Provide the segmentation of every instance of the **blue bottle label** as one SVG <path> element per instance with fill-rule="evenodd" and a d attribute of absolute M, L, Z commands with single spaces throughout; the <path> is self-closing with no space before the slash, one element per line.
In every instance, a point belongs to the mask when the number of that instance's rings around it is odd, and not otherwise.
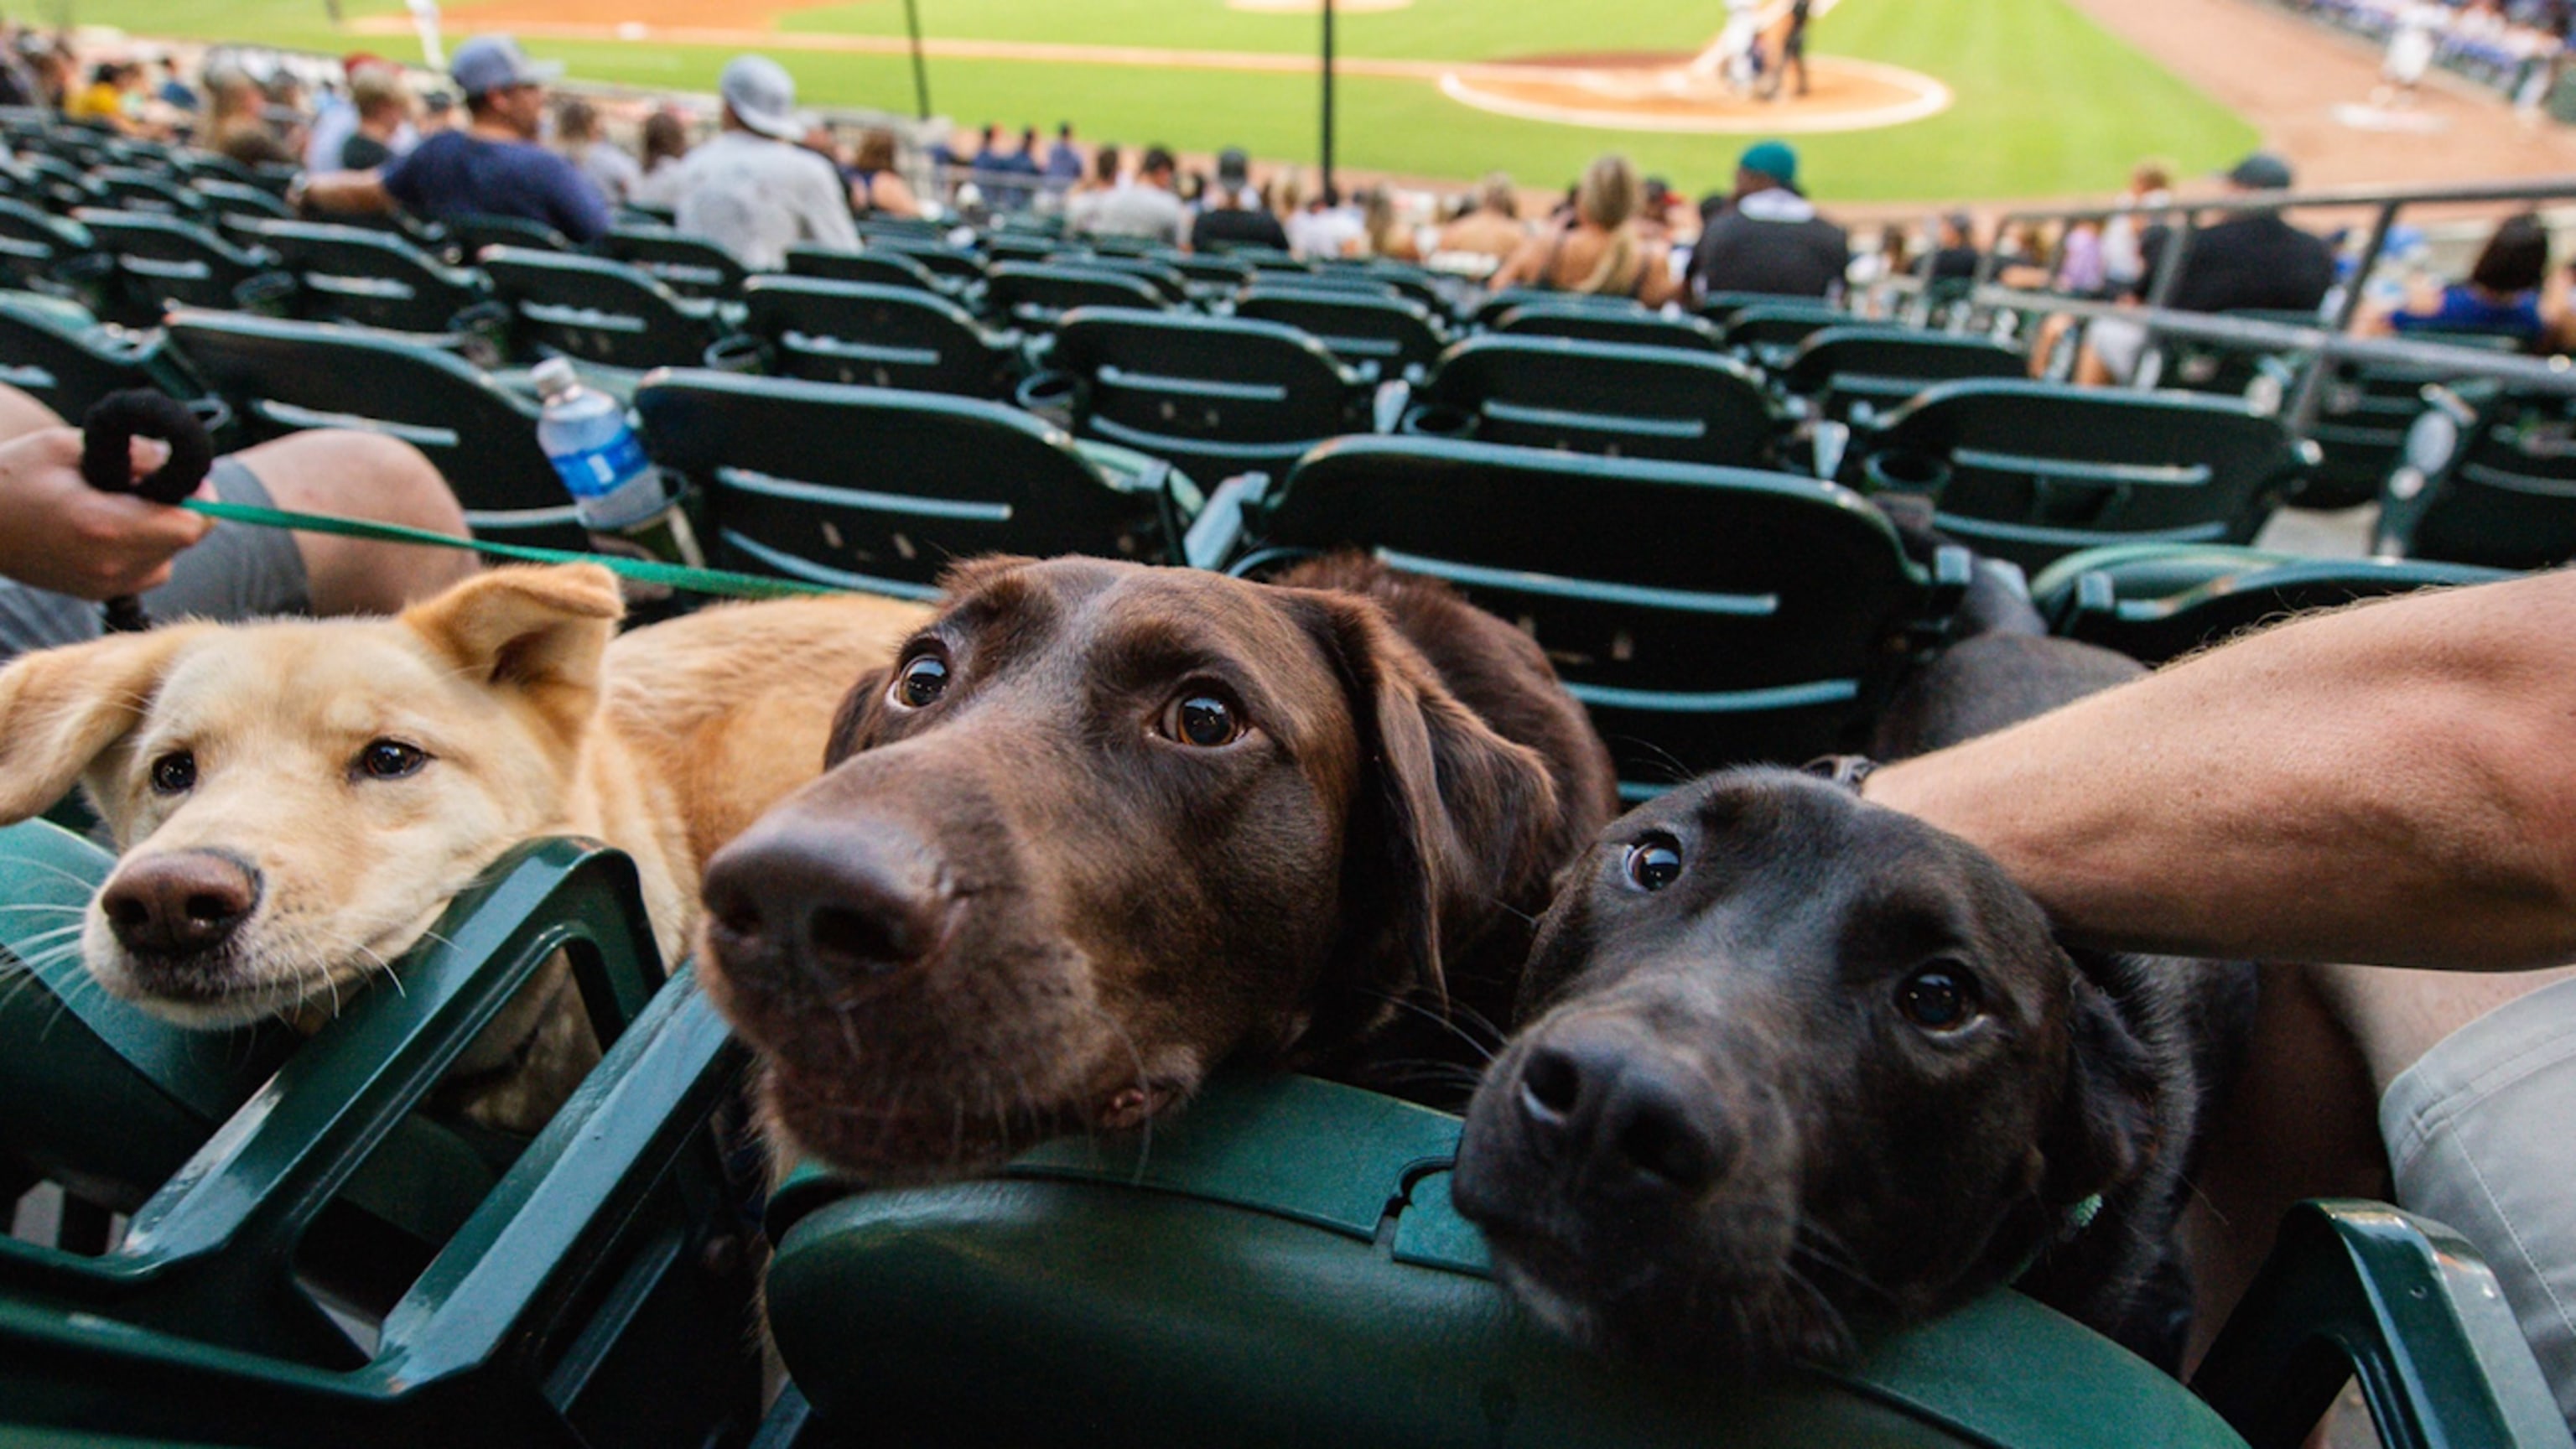
<path fill-rule="evenodd" d="M 626 429 L 602 447 L 557 455 L 550 459 L 570 492 L 580 499 L 604 497 L 643 471 L 649 464 L 636 434 Z"/>

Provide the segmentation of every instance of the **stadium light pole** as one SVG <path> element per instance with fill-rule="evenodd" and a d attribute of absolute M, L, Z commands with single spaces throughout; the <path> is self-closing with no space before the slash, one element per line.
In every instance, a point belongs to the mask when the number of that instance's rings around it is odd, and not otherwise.
<path fill-rule="evenodd" d="M 905 0 L 905 13 L 919 118 L 926 121 L 932 115 L 917 4 L 917 0 Z"/>
<path fill-rule="evenodd" d="M 1320 158 L 1321 184 L 1327 191 L 1333 187 L 1334 165 L 1335 102 L 1334 86 L 1335 66 L 1335 0 L 1321 0 L 1321 139 Z"/>

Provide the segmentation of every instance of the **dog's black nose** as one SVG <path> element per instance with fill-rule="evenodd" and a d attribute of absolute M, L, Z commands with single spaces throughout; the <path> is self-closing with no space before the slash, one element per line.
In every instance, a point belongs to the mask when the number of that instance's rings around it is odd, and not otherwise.
<path fill-rule="evenodd" d="M 137 956 L 165 958 L 199 956 L 224 944 L 255 909 L 260 897 L 260 879 L 247 865 L 212 851 L 192 850 L 149 855 L 127 862 L 101 892 L 100 906 L 117 940 Z"/>
<path fill-rule="evenodd" d="M 1737 1146 L 1735 1131 L 1709 1083 L 1657 1048 L 1647 1033 L 1617 1020 L 1579 1019 L 1561 1024 L 1532 1046 L 1522 1064 L 1514 1102 L 1533 1149 L 1553 1166 L 1605 1187 L 1694 1194 L 1713 1184 L 1729 1165 Z"/>
<path fill-rule="evenodd" d="M 890 821 L 861 826 L 784 814 L 771 816 L 716 854 L 709 863 L 703 887 L 710 943 L 723 970 L 736 981 L 765 977 L 772 990 L 798 984 L 836 995 L 920 963 L 936 942 L 943 899 L 929 847 Z"/>

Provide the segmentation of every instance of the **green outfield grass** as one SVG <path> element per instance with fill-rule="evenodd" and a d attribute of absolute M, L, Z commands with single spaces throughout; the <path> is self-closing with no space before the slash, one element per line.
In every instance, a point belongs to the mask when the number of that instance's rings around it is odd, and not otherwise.
<path fill-rule="evenodd" d="M 2140 156 L 2166 156 L 2187 170 L 2213 169 L 2256 143 L 2248 124 L 2057 0 L 1847 0 L 1816 25 L 1814 50 L 1897 64 L 1938 77 L 1955 91 L 1956 105 L 1932 119 L 1880 130 L 1799 138 L 1813 192 L 1826 200 L 1977 199 L 2109 192 Z M 1075 122 L 1086 137 L 1205 151 L 1237 143 L 1264 157 L 1312 161 L 1317 149 L 1317 85 L 1313 76 L 932 58 L 933 105 L 962 124 Z M 1614 132 L 1507 119 L 1452 103 L 1427 81 L 1344 77 L 1337 159 L 1346 166 L 1430 177 L 1467 178 L 1499 165 L 1532 185 L 1570 178 L 1594 154 L 1614 147 L 1692 192 L 1724 182 L 1746 137 Z M 1385 58 L 1481 60 L 1535 53 L 1697 49 L 1723 17 L 1718 0 L 1610 0 L 1540 6 L 1508 0 L 1419 0 L 1405 11 L 1343 17 L 1339 33 L 1345 54 Z M 1311 52 L 1318 32 L 1314 18 L 1237 12 L 1214 0 L 918 0 L 927 32 L 943 37 L 1290 53 Z M 337 51 L 353 43 L 324 22 L 320 0 L 122 0 L 78 11 L 78 18 L 147 34 L 262 41 Z M 728 51 L 649 44 L 539 42 L 531 50 L 565 59 L 579 77 L 707 90 Z M 796 52 L 784 55 L 810 102 L 910 107 L 909 63 L 897 56 Z M 781 27 L 804 32 L 900 35 L 903 12 L 890 0 L 789 13 Z M 391 0 L 345 0 L 347 14 L 399 14 Z"/>

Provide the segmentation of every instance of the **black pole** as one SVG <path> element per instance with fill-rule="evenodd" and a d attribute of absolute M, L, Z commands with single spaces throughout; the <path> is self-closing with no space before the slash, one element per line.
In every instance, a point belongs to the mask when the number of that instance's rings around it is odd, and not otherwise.
<path fill-rule="evenodd" d="M 1321 184 L 1328 193 L 1333 187 L 1335 116 L 1334 77 L 1335 71 L 1335 15 L 1334 0 L 1322 0 L 1321 65 Z"/>
<path fill-rule="evenodd" d="M 932 114 L 917 4 L 917 0 L 905 0 L 905 12 L 919 118 L 926 121 Z"/>

